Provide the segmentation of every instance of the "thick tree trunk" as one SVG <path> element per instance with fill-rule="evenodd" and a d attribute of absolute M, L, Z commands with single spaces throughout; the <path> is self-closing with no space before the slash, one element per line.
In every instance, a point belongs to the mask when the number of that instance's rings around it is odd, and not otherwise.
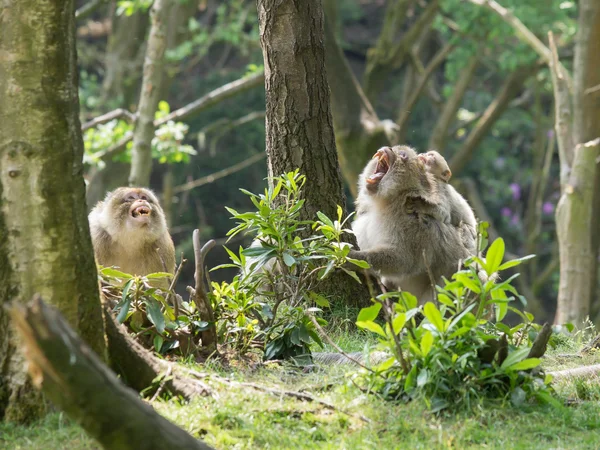
<path fill-rule="evenodd" d="M 270 178 L 296 169 L 307 176 L 308 181 L 304 190 L 305 203 L 302 213 L 304 219 L 314 220 L 318 210 L 331 217 L 335 217 L 338 204 L 345 210 L 345 201 L 334 136 L 325 63 L 324 32 L 324 20 L 321 0 L 299 0 L 282 2 L 278 0 L 257 0 L 261 41 L 264 57 L 266 92 L 266 145 L 268 157 L 268 171 Z M 365 302 L 369 295 L 365 287 L 350 281 L 346 275 L 341 273 L 330 278 L 322 288 L 323 294 L 357 304 Z"/>
<path fill-rule="evenodd" d="M 136 392 L 126 387 L 78 337 L 58 311 L 46 305 L 38 298 L 27 307 L 13 307 L 11 313 L 16 327 L 22 336 L 29 365 L 29 372 L 36 386 L 42 389 L 53 402 L 57 406 L 80 425 L 106 449 L 115 450 L 153 450 L 174 449 L 207 450 L 211 448 L 193 437 L 155 412 L 151 406 L 141 400 Z"/>
<path fill-rule="evenodd" d="M 29 300 L 35 292 L 42 294 L 61 310 L 67 319 L 98 354 L 104 357 L 105 348 L 96 272 L 86 212 L 82 161 L 83 147 L 79 117 L 75 46 L 74 7 L 72 0 L 8 0 L 3 2 L 0 20 L 0 92 L 2 103 L 0 110 L 0 417 L 18 422 L 34 419 L 43 409 L 41 400 L 25 375 L 22 354 L 16 350 L 16 343 L 3 305 L 11 301 Z"/>
<path fill-rule="evenodd" d="M 561 154 L 561 165 L 567 169 L 563 177 L 562 194 L 556 211 L 557 231 L 560 253 L 560 274 L 559 295 L 557 303 L 556 323 L 572 322 L 581 323 L 589 314 L 593 297 L 597 293 L 598 241 L 599 193 L 596 188 L 599 184 L 597 180 L 600 175 L 600 165 L 598 159 L 600 152 L 600 95 L 592 90 L 600 84 L 600 61 L 598 57 L 600 50 L 600 4 L 595 0 L 581 0 L 579 4 L 579 26 L 575 49 L 573 73 L 574 90 L 572 98 L 572 126 L 568 122 L 569 118 L 568 102 L 557 97 L 557 132 L 566 136 L 559 136 L 559 142 L 575 144 L 575 149 L 563 148 Z M 562 113 L 567 124 L 562 123 Z"/>
<path fill-rule="evenodd" d="M 298 168 L 309 180 L 304 195 L 306 199 L 303 215 L 313 220 L 319 210 L 331 217 L 335 216 L 337 205 L 345 206 L 329 102 L 329 93 L 325 64 L 323 10 L 320 0 L 285 1 L 271 0 L 257 0 L 260 26 L 260 35 L 264 58 L 266 90 L 266 144 L 268 156 L 269 176 L 276 176 Z"/>
<path fill-rule="evenodd" d="M 150 11 L 152 24 L 145 57 L 143 79 L 138 108 L 138 116 L 133 137 L 132 160 L 129 181 L 130 186 L 149 186 L 152 165 L 151 142 L 155 133 L 154 119 L 160 98 L 160 88 L 164 75 L 163 63 L 166 46 L 166 21 L 171 4 L 171 0 L 155 0 Z"/>

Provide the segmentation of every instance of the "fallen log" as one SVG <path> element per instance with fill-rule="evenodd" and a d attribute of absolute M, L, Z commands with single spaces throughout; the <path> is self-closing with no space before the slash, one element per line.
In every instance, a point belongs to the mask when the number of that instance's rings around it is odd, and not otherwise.
<path fill-rule="evenodd" d="M 52 402 L 80 425 L 106 449 L 115 450 L 153 450 L 174 449 L 207 450 L 212 449 L 155 412 L 150 405 L 141 400 L 136 392 L 123 384 L 87 345 L 83 343 L 58 311 L 44 303 L 37 295 L 28 306 L 14 304 L 9 311 L 13 321 L 24 342 L 24 352 L 29 364 L 28 369 L 34 384 L 43 391 Z"/>

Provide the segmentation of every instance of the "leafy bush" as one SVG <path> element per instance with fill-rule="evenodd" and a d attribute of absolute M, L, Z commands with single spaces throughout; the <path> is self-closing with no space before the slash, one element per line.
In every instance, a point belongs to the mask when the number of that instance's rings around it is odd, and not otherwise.
<path fill-rule="evenodd" d="M 99 275 L 103 285 L 102 289 L 105 297 L 113 307 L 118 322 L 125 324 L 139 342 L 146 347 L 162 354 L 173 353 L 185 356 L 192 354 L 197 350 L 199 343 L 199 334 L 211 325 L 207 322 L 201 320 L 197 309 L 193 303 L 183 301 L 168 289 L 160 289 L 155 286 L 163 286 L 172 274 L 159 272 L 140 277 L 125 273 L 110 267 L 100 268 Z"/>
<path fill-rule="evenodd" d="M 292 358 L 299 363 L 310 362 L 310 344 L 322 345 L 310 316 L 329 306 L 329 300 L 319 293 L 319 288 L 323 280 L 336 269 L 341 269 L 354 278 L 358 279 L 355 273 L 341 266 L 349 262 L 364 267 L 368 267 L 365 263 L 347 258 L 349 247 L 342 243 L 343 234 L 351 231 L 344 228 L 347 219 L 342 221 L 342 210 L 339 206 L 337 220 L 332 220 L 319 211 L 317 221 L 299 219 L 304 202 L 300 193 L 307 179 L 296 171 L 275 178 L 270 186 L 260 195 L 242 190 L 250 199 L 255 207 L 255 211 L 241 212 L 227 208 L 238 224 L 227 235 L 232 237 L 241 232 L 250 233 L 254 238 L 253 244 L 247 249 L 240 248 L 237 254 L 227 248 L 232 263 L 214 268 L 233 267 L 240 271 L 231 283 L 212 283 L 213 291 L 211 296 L 218 319 L 218 331 L 223 341 L 243 350 L 255 345 L 264 348 L 264 359 Z M 325 324 L 325 320 L 318 318 L 319 323 Z"/>
<path fill-rule="evenodd" d="M 416 298 L 408 292 L 389 292 L 376 297 L 372 306 L 362 309 L 357 320 L 357 325 L 378 335 L 380 347 L 389 351 L 393 355 L 365 376 L 369 388 L 386 398 L 407 400 L 419 397 L 424 399 L 434 412 L 450 407 L 473 406 L 483 398 L 494 399 L 510 398 L 512 404 L 520 404 L 529 399 L 536 398 L 543 401 L 556 402 L 551 396 L 550 378 L 539 367 L 541 359 L 530 357 L 532 339 L 541 327 L 532 322 L 533 316 L 528 313 L 523 313 L 510 304 L 518 298 L 525 303 L 511 283 L 518 274 L 500 282 L 496 282 L 498 272 L 517 266 L 528 257 L 502 263 L 504 255 L 504 241 L 499 238 L 491 244 L 485 259 L 474 257 L 465 262 L 465 269 L 453 275 L 451 280 L 444 279 L 444 287 L 438 287 L 437 301 L 419 306 Z M 501 322 L 510 310 L 524 320 L 516 326 L 511 327 Z M 383 325 L 375 321 L 379 317 L 383 319 Z M 487 276 L 479 276 L 482 269 Z"/>

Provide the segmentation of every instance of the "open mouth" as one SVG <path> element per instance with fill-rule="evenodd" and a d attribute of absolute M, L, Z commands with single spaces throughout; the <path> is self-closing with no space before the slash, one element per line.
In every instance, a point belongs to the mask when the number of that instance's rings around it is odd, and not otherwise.
<path fill-rule="evenodd" d="M 146 206 L 139 206 L 135 208 L 134 208 L 131 213 L 134 218 L 136 218 L 144 216 L 148 216 L 152 213 L 151 212 L 150 208 Z"/>
<path fill-rule="evenodd" d="M 384 149 L 379 149 L 372 158 L 377 158 L 378 160 L 374 173 L 369 177 L 365 180 L 368 184 L 373 185 L 379 183 L 382 178 L 388 173 L 390 166 L 390 154 Z"/>

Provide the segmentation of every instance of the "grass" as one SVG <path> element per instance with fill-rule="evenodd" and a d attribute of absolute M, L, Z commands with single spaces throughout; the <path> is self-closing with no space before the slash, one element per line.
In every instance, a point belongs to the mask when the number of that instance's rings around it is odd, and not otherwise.
<path fill-rule="evenodd" d="M 568 405 L 560 408 L 538 405 L 515 408 L 506 403 L 475 405 L 471 411 L 437 416 L 428 412 L 424 403 L 415 401 L 409 404 L 391 404 L 359 390 L 350 382 L 355 369 L 349 366 L 336 366 L 305 373 L 286 367 L 271 366 L 267 368 L 226 371 L 222 368 L 195 367 L 201 371 L 242 382 L 251 382 L 284 390 L 303 391 L 334 405 L 337 409 L 330 409 L 321 404 L 268 393 L 246 386 L 231 386 L 214 377 L 206 379 L 215 392 L 211 397 L 199 398 L 185 405 L 176 400 L 153 402 L 156 410 L 194 435 L 218 449 L 400 449 L 600 449 L 600 379 L 556 384 L 557 395 Z M 0 424 L 0 449 L 23 450 L 27 449 L 78 450 L 100 448 L 61 413 L 55 413 L 28 427 Z M 571 355 L 579 344 L 569 341 L 549 352 L 544 364 L 550 371 L 576 365 L 600 363 L 600 352 L 580 359 Z M 336 340 L 348 350 L 361 350 L 364 346 L 364 335 L 348 333 L 342 320 L 333 327 Z M 369 422 L 361 421 L 361 416 L 368 418 Z"/>

